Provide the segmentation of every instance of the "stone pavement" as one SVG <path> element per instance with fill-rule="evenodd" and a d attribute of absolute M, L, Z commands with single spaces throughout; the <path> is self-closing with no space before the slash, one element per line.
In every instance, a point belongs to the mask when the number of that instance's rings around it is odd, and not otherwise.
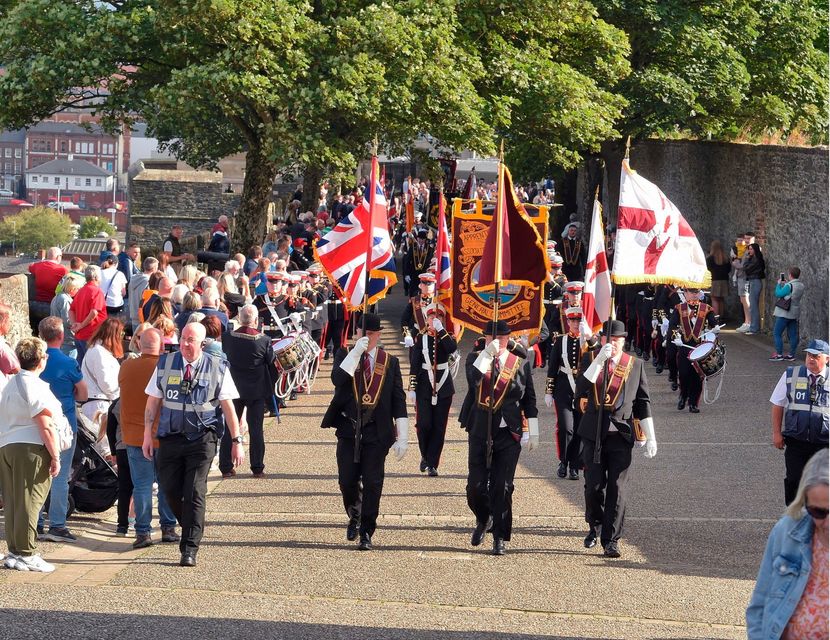
<path fill-rule="evenodd" d="M 82 536 L 77 545 L 41 543 L 40 552 L 59 567 L 51 576 L 0 570 L 0 638 L 107 638 L 140 634 L 166 638 L 565 638 L 744 638 L 744 612 L 769 530 L 783 510 L 783 455 L 769 446 L 769 394 L 785 364 L 766 362 L 771 349 L 762 339 L 725 332 L 729 368 L 721 399 L 697 415 L 677 411 L 666 378 L 648 366 L 659 446 L 658 457 L 648 461 L 636 450 L 622 559 L 606 560 L 597 549 L 583 549 L 582 483 L 555 477 L 552 411 L 543 407 L 544 371 L 534 374 L 541 413 L 542 447 L 521 457 L 514 496 L 515 533 L 505 558 L 488 556 L 489 540 L 478 549 L 468 546 L 473 521 L 465 503 L 466 438 L 456 419 L 465 386 L 463 371 L 456 380 L 458 391 L 438 479 L 420 475 L 414 428 L 410 432 L 410 451 L 401 463 L 390 456 L 374 552 L 361 553 L 345 540 L 345 520 L 337 484 L 333 433 L 318 426 L 331 394 L 330 363 L 325 361 L 312 392 L 289 404 L 281 424 L 268 420 L 266 478 L 254 480 L 247 469 L 228 481 L 213 474 L 205 540 L 196 569 L 180 569 L 176 544 L 132 551 L 129 539 L 114 538 L 114 513 L 73 518 L 69 525 Z M 382 304 L 385 346 L 401 357 L 398 321 L 404 300 L 398 291 Z M 466 355 L 473 339 L 468 332 L 461 349 Z"/>

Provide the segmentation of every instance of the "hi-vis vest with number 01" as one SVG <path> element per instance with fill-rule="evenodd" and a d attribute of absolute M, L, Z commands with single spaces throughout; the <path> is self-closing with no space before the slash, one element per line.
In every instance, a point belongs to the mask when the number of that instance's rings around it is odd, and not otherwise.
<path fill-rule="evenodd" d="M 785 411 L 784 424 L 782 431 L 782 435 L 800 440 L 818 444 L 823 443 L 828 444 L 828 425 L 830 421 L 830 394 L 827 380 L 815 390 L 815 398 L 811 397 L 810 380 L 809 373 L 805 365 L 798 367 L 788 367 L 786 374 L 788 404 Z"/>
<path fill-rule="evenodd" d="M 159 438 L 177 434 L 195 436 L 208 429 L 219 431 L 222 425 L 218 416 L 217 408 L 219 404 L 218 396 L 227 365 L 225 360 L 203 353 L 198 365 L 191 373 L 192 381 L 191 391 L 185 395 L 181 387 L 185 368 L 183 358 L 180 352 L 176 352 L 162 355 L 157 366 L 157 384 L 163 395 L 158 431 Z"/>

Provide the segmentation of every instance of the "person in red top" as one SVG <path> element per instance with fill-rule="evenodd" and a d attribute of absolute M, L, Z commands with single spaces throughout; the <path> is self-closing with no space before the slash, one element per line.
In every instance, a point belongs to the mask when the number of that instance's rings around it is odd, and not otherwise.
<path fill-rule="evenodd" d="M 47 250 L 46 259 L 41 261 L 30 264 L 28 268 L 29 272 L 33 274 L 35 279 L 35 301 L 37 301 L 49 303 L 54 298 L 57 285 L 68 272 L 68 268 L 61 264 L 62 252 L 60 248 L 56 247 L 52 247 Z"/>
<path fill-rule="evenodd" d="M 84 271 L 86 283 L 76 294 L 70 307 L 69 316 L 72 330 L 74 334 L 77 353 L 77 359 L 80 365 L 87 350 L 87 342 L 96 330 L 107 318 L 107 314 L 104 293 L 100 290 L 101 269 L 95 265 L 88 265 Z"/>

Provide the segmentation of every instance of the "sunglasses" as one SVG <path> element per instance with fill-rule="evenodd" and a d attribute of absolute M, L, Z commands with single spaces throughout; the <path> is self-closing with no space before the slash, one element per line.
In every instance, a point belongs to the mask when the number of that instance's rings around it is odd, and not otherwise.
<path fill-rule="evenodd" d="M 825 520 L 828 516 L 829 510 L 826 508 L 821 508 L 813 506 L 807 505 L 806 504 L 805 509 L 809 515 L 813 518 L 817 520 Z"/>

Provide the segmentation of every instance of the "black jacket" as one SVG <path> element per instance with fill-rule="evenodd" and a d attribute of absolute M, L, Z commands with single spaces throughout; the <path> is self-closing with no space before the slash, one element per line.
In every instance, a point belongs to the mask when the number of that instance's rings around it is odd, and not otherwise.
<path fill-rule="evenodd" d="M 274 389 L 273 384 L 277 377 L 274 362 L 274 354 L 271 344 L 271 340 L 265 335 L 261 333 L 254 335 L 235 330 L 224 333 L 222 337 L 222 348 L 228 359 L 230 373 L 240 395 L 240 399 L 268 399 L 273 395 Z"/>
<path fill-rule="evenodd" d="M 335 387 L 334 395 L 321 423 L 321 428 L 336 428 L 336 437 L 355 438 L 355 423 L 357 416 L 357 408 L 353 382 L 354 378 L 347 373 L 339 366 L 348 353 L 345 349 L 340 349 L 335 356 L 331 375 L 331 379 Z M 401 375 L 399 361 L 395 356 L 389 355 L 386 374 L 380 393 L 380 397 L 374 410 L 373 417 L 378 429 L 381 443 L 390 448 L 397 438 L 395 419 L 407 416 L 406 400 Z"/>
<path fill-rule="evenodd" d="M 446 364 L 451 354 L 457 351 L 457 344 L 455 339 L 444 328 L 438 335 L 438 344 L 435 348 L 435 338 L 427 334 L 417 337 L 415 344 L 410 350 L 410 375 L 416 378 L 416 395 L 420 398 L 430 401 L 432 396 L 432 387 L 429 377 L 429 372 L 423 368 L 423 364 L 431 365 L 434 349 L 437 355 L 436 364 Z M 448 373 L 446 380 L 437 392 L 437 396 L 441 398 L 452 396 L 455 391 L 451 373 Z M 428 340 L 428 351 L 430 358 L 425 361 L 423 351 L 423 338 Z M 436 371 L 436 383 L 441 379 L 444 370 L 440 369 Z"/>
<path fill-rule="evenodd" d="M 612 421 L 622 436 L 633 446 L 633 430 L 634 418 L 641 420 L 651 416 L 651 410 L 647 379 L 644 367 L 644 361 L 638 358 L 633 358 L 634 362 L 628 377 L 623 385 L 621 406 L 612 411 L 604 410 L 600 437 L 604 442 Z M 595 442 L 598 419 L 598 407 L 595 401 L 594 385 L 583 375 L 592 362 L 592 354 L 588 353 L 582 359 L 579 376 L 576 380 L 576 399 L 588 398 L 587 407 L 581 419 L 577 434 L 584 440 Z M 598 398 L 601 394 L 601 388 L 597 393 Z"/>

